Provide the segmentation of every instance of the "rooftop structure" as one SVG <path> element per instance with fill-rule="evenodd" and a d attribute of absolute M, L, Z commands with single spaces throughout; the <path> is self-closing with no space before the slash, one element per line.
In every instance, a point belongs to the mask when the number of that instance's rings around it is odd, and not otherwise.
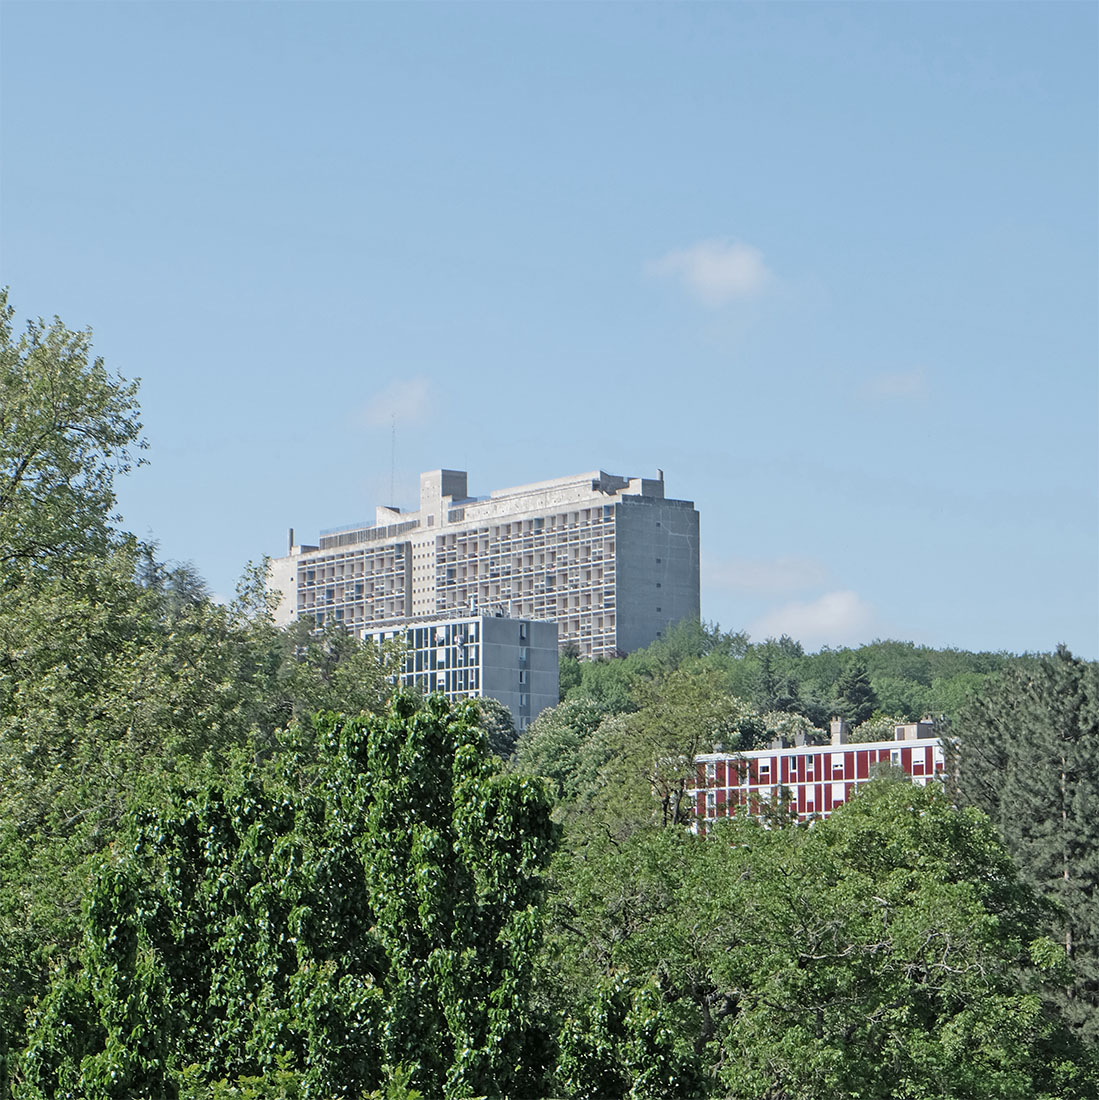
<path fill-rule="evenodd" d="M 355 524 L 323 533 L 317 545 L 296 545 L 291 531 L 289 554 L 272 562 L 268 582 L 282 597 L 275 616 L 283 625 L 308 615 L 319 625 L 334 619 L 362 636 L 378 622 L 413 616 L 481 613 L 557 623 L 559 645 L 575 645 L 582 657 L 609 656 L 643 647 L 681 619 L 699 616 L 699 517 L 691 501 L 665 499 L 662 470 L 656 479 L 622 477 L 598 471 L 494 491 L 487 497 L 469 496 L 466 472 L 443 469 L 421 474 L 419 510 L 405 513 L 394 507 L 377 507 L 374 524 Z"/>

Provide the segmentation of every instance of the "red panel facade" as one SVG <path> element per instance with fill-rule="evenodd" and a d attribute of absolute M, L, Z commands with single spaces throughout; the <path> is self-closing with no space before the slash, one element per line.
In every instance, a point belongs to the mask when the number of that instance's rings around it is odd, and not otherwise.
<path fill-rule="evenodd" d="M 918 783 L 926 783 L 931 776 L 942 775 L 945 759 L 941 744 L 934 739 L 911 741 L 881 742 L 869 745 L 806 747 L 799 746 L 740 755 L 717 753 L 700 755 L 696 769 L 698 787 L 692 792 L 697 819 L 702 822 L 736 812 L 758 813 L 759 805 L 773 797 L 777 787 L 788 790 L 801 820 L 828 815 L 834 807 L 855 796 L 860 785 L 869 781 L 877 764 L 896 762 Z"/>

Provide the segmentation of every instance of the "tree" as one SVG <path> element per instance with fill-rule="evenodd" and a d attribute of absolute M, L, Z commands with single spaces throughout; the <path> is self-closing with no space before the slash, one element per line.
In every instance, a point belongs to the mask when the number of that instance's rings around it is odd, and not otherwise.
<path fill-rule="evenodd" d="M 101 358 L 90 359 L 91 331 L 71 332 L 57 317 L 48 325 L 42 320 L 29 322 L 23 335 L 13 336 L 14 308 L 9 305 L 6 288 L 0 292 L 0 565 L 9 585 L 20 569 L 65 561 L 75 555 L 103 554 L 112 540 L 111 519 L 115 501 L 113 482 L 115 475 L 131 468 L 143 446 L 136 398 L 137 384 L 109 375 Z"/>
<path fill-rule="evenodd" d="M 742 743 L 741 748 L 746 750 L 760 746 L 767 736 L 778 737 L 791 744 L 800 736 L 809 744 L 822 744 L 828 741 L 828 732 L 815 726 L 805 715 L 783 711 L 771 711 L 760 716 L 764 736 L 759 738 L 759 743 L 753 744 Z"/>
<path fill-rule="evenodd" d="M 515 748 L 517 736 L 511 711 L 497 699 L 488 696 L 477 699 L 476 704 L 480 719 L 480 724 L 487 736 L 490 750 L 499 758 L 506 759 L 510 757 Z"/>
<path fill-rule="evenodd" d="M 865 664 L 857 659 L 852 661 L 836 686 L 836 708 L 841 716 L 852 726 L 860 725 L 871 718 L 878 706 L 878 700 L 871 683 Z"/>
<path fill-rule="evenodd" d="M 864 743 L 894 740 L 896 725 L 905 723 L 909 720 L 903 716 L 879 713 L 853 729 L 850 733 L 848 739 L 852 743 Z"/>
<path fill-rule="evenodd" d="M 338 622 L 330 621 L 318 629 L 310 620 L 300 619 L 287 628 L 278 630 L 269 619 L 265 624 L 270 646 L 278 653 L 278 665 L 270 701 L 279 710 L 279 725 L 295 719 L 302 721 L 321 711 L 334 710 L 353 715 L 381 712 L 386 706 L 403 658 L 403 645 L 398 639 L 378 644 L 357 637 Z"/>
<path fill-rule="evenodd" d="M 555 841 L 546 794 L 539 781 L 498 773 L 472 705 L 451 712 L 439 695 L 422 704 L 402 695 L 384 717 L 321 717 L 305 747 L 324 754 L 319 780 L 303 791 L 294 743 L 262 770 L 244 760 L 229 779 L 176 790 L 167 805 L 131 816 L 125 840 L 96 862 L 76 964 L 58 976 L 37 1014 L 23 1067 L 27 1098 L 54 1097 L 61 1090 L 107 1098 L 172 1096 L 189 1065 L 189 1087 L 287 1072 L 296 1075 L 304 1095 L 351 1098 L 396 1078 L 432 1097 L 539 1095 L 549 1052 L 547 1027 L 532 1013 L 532 975 L 540 934 L 541 873 Z"/>
<path fill-rule="evenodd" d="M 745 703 L 726 692 L 721 672 L 693 664 L 675 669 L 660 679 L 640 683 L 635 690 L 638 710 L 605 720 L 592 737 L 586 781 L 578 792 L 581 811 L 593 814 L 616 832 L 628 831 L 656 820 L 665 825 L 684 825 L 693 818 L 693 803 L 688 793 L 698 780 L 694 759 L 697 753 L 713 751 L 716 743 L 733 752 L 742 746 L 742 730 L 755 737 L 758 726 Z"/>
<path fill-rule="evenodd" d="M 624 979 L 660 990 L 663 1018 L 679 1050 L 693 1050 L 711 1083 L 712 1095 L 736 1100 L 833 1096 L 939 1098 L 1091 1097 L 1099 1084 L 1094 1058 L 1036 992 L 1064 962 L 1064 952 L 1045 934 L 1049 910 L 1021 880 L 986 818 L 976 810 L 956 811 L 943 791 L 879 779 L 823 823 L 773 828 L 747 816 L 721 820 L 705 838 L 677 829 L 642 829 L 623 839 L 592 835 L 556 866 L 555 979 L 569 990 L 563 999 L 590 1004 L 604 980 Z"/>
<path fill-rule="evenodd" d="M 18 1047 L 26 1008 L 41 992 L 50 970 L 75 946 L 84 887 L 83 860 L 115 842 L 122 819 L 147 788 L 219 773 L 234 750 L 246 747 L 262 756 L 277 746 L 279 730 L 306 705 L 343 705 L 358 712 L 381 710 L 392 688 L 387 677 L 393 659 L 342 634 L 307 637 L 303 644 L 273 626 L 256 570 L 246 575 L 236 599 L 227 606 L 211 603 L 194 571 L 158 564 L 150 549 L 115 537 L 116 546 L 104 559 L 71 557 L 63 569 L 42 570 L 31 583 L 0 588 L 0 794 L 0 1033 Z M 313 762 L 302 758 L 303 781 L 314 775 Z"/>
<path fill-rule="evenodd" d="M 559 654 L 559 700 L 564 700 L 572 690 L 580 685 L 582 678 L 582 670 L 579 655 L 579 649 L 574 641 L 563 646 Z"/>
<path fill-rule="evenodd" d="M 181 604 L 174 596 L 134 582 L 138 550 L 128 542 L 102 560 L 69 559 L 65 570 L 44 571 L 33 583 L 0 589 L 0 822 L 0 1009 L 0 1031 L 18 1046 L 26 1006 L 38 995 L 49 971 L 73 945 L 80 916 L 84 859 L 112 843 L 122 818 L 148 781 L 191 772 L 207 754 L 210 768 L 235 745 L 244 745 L 254 727 L 270 727 L 266 700 L 270 660 L 251 628 L 236 620 L 236 609 L 202 602 Z"/>
<path fill-rule="evenodd" d="M 553 783 L 556 796 L 564 800 L 573 800 L 580 793 L 579 778 L 585 745 L 608 712 L 603 706 L 588 697 L 581 696 L 565 700 L 557 706 L 544 711 L 520 734 L 515 751 L 515 767 L 523 774 L 547 778 Z"/>
<path fill-rule="evenodd" d="M 722 1049 L 740 1054 L 722 1061 L 719 1073 L 731 1097 L 835 1095 L 935 1097 L 1089 1096 L 1096 1089 L 1095 1063 L 1036 995 L 1038 980 L 1064 957 L 1042 933 L 1044 909 L 1021 881 L 985 818 L 975 811 L 957 812 L 939 789 L 878 780 L 825 822 L 810 828 L 767 830 L 756 822 L 732 819 L 715 831 L 708 878 L 717 884 L 714 915 L 726 927 L 725 948 L 713 961 L 712 978 L 734 1007 L 721 1034 Z"/>
<path fill-rule="evenodd" d="M 704 1095 L 704 1085 L 696 1057 L 678 1039 L 666 1004 L 654 984 L 632 989 L 630 981 L 619 977 L 603 981 L 592 999 L 564 1022 L 559 1039 L 558 1079 L 572 1100 L 691 1100 Z"/>
<path fill-rule="evenodd" d="M 956 772 L 959 797 L 989 813 L 1027 881 L 1058 904 L 1062 923 L 1061 932 L 1074 978 L 1058 995 L 1066 1013 L 1089 1042 L 1099 1042 L 1099 825 L 1095 813 L 1099 802 L 1099 663 L 1081 661 L 1062 646 L 1052 655 L 1012 666 L 985 686 L 959 716 L 956 728 Z"/>

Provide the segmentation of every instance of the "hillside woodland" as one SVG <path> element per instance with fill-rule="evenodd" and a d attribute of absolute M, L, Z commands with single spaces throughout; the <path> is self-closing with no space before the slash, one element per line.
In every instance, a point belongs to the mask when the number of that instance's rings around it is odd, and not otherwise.
<path fill-rule="evenodd" d="M 191 566 L 165 563 L 113 520 L 115 480 L 143 460 L 138 391 L 91 356 L 90 334 L 39 320 L 17 332 L 6 294 L 0 297 L 0 954 L 0 1097 L 141 1100 L 220 1098 L 769 1098 L 1089 1098 L 1099 1095 L 1099 667 L 1067 653 L 1019 656 L 932 649 L 894 641 L 809 654 L 792 638 L 763 640 L 687 622 L 643 651 L 599 663 L 561 655 L 561 700 L 518 736 L 503 709 L 393 691 L 399 653 L 364 644 L 338 630 L 275 629 L 260 565 L 247 568 L 232 602 L 215 603 Z M 796 825 L 777 802 L 766 817 L 730 817 L 704 838 L 691 830 L 692 755 L 718 744 L 733 752 L 796 734 L 818 739 L 836 714 L 863 740 L 881 737 L 897 721 L 931 717 L 952 751 L 948 790 L 883 775 L 825 822 Z"/>

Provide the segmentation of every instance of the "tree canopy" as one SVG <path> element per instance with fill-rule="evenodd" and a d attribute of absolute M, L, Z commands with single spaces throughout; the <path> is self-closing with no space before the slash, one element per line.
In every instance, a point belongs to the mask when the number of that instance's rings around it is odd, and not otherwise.
<path fill-rule="evenodd" d="M 167 1097 L 175 1094 L 184 1075 L 209 1082 L 291 1071 L 309 1096 L 358 1097 L 400 1072 L 428 1096 L 538 1095 L 546 1059 L 545 1028 L 532 1014 L 531 978 L 540 936 L 541 873 L 554 843 L 546 791 L 537 781 L 499 774 L 473 709 L 450 710 L 438 695 L 423 703 L 400 697 L 383 717 L 319 719 L 309 746 L 320 748 L 319 780 L 303 791 L 293 744 L 266 769 L 244 761 L 226 779 L 174 789 L 165 804 L 133 812 L 120 832 L 126 840 L 96 862 L 83 915 L 77 956 L 55 979 L 37 1011 L 23 1067 L 25 1096 Z"/>
<path fill-rule="evenodd" d="M 1042 895 L 1057 902 L 1061 934 L 1071 965 L 1071 977 L 1059 994 L 1066 1014 L 1090 1042 L 1099 1043 L 1099 818 L 1099 664 L 1081 661 L 1061 646 L 1054 655 L 1010 666 L 965 706 L 956 726 L 956 785 L 959 796 L 989 814 L 1026 878 Z"/>
<path fill-rule="evenodd" d="M 816 1096 L 1075 1100 L 1098 1095 L 1099 965 L 1094 808 L 1099 797 L 1099 667 L 1067 654 L 1015 659 L 887 641 L 809 655 L 790 637 L 760 641 L 691 621 L 625 658 L 587 663 L 562 654 L 562 701 L 517 736 L 505 709 L 488 701 L 450 708 L 441 697 L 391 696 L 400 653 L 366 644 L 336 625 L 275 628 L 262 564 L 246 569 L 235 600 L 215 604 L 193 567 L 169 562 L 113 525 L 114 479 L 141 459 L 136 389 L 90 356 L 90 335 L 38 320 L 16 337 L 6 295 L 0 301 L 0 912 L 0 1095 L 22 1100 L 69 1096 L 100 1100 L 299 1100 L 519 1097 L 815 1100 Z M 778 807 L 765 821 L 737 816 L 696 835 L 689 797 L 699 750 L 749 750 L 776 736 L 816 739 L 838 706 L 866 738 L 929 714 L 957 736 L 956 790 L 878 779 L 824 822 L 798 827 Z"/>
<path fill-rule="evenodd" d="M 50 323 L 32 320 L 17 337 L 13 326 L 14 312 L 5 289 L 0 289 L 0 563 L 9 582 L 16 568 L 58 566 L 70 556 L 105 552 L 111 533 L 110 524 L 115 502 L 114 477 L 130 469 L 144 445 L 138 416 L 137 385 L 109 375 L 101 358 L 90 358 L 91 332 L 72 332 L 57 317 Z"/>

